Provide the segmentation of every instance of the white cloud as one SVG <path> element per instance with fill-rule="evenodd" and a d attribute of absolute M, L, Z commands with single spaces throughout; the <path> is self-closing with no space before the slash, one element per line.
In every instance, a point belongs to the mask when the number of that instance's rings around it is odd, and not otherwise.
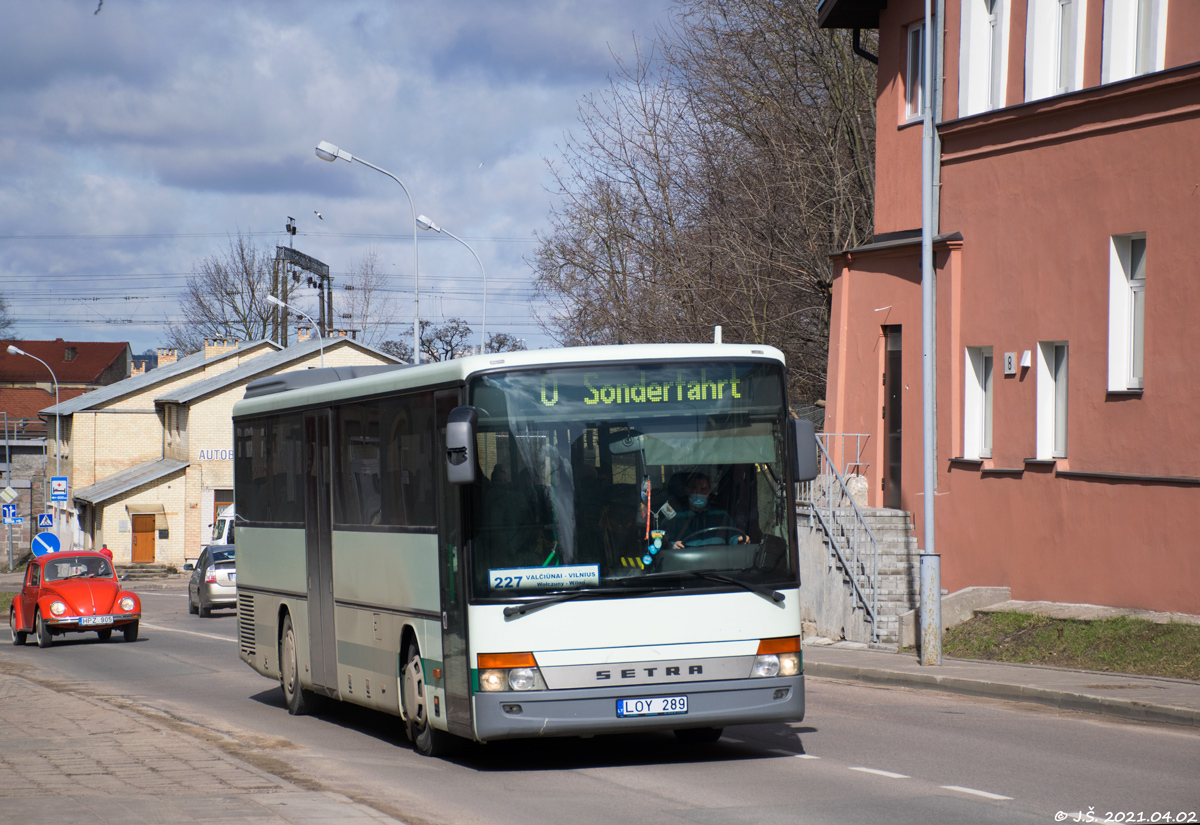
<path fill-rule="evenodd" d="M 629 53 L 634 32 L 646 37 L 667 14 L 668 0 L 660 8 L 634 0 L 599 2 L 245 2 L 241 0 L 184 4 L 155 0 L 108 0 L 98 16 L 90 4 L 50 1 L 9 5 L 0 38 L 0 157 L 0 283 L 23 337 L 132 341 L 136 352 L 160 342 L 155 324 L 105 324 L 96 321 L 158 321 L 173 313 L 187 272 L 241 230 L 263 245 L 286 242 L 282 229 L 288 214 L 300 219 L 296 245 L 343 272 L 373 244 L 400 289 L 412 288 L 411 212 L 396 184 L 360 165 L 322 163 L 312 152 L 317 140 L 330 140 L 401 177 L 418 208 L 469 242 L 488 268 L 488 327 L 543 343 L 526 304 L 533 230 L 544 228 L 550 200 L 543 160 L 575 122 L 578 99 L 605 86 L 612 62 L 609 50 Z M 469 286 L 479 275 L 473 257 L 451 240 L 421 234 L 422 316 L 463 315 L 477 324 L 481 308 Z"/>

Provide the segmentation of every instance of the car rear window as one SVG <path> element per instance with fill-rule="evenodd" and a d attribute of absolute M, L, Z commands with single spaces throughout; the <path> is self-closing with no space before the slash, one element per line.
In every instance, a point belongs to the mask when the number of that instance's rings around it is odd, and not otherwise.
<path fill-rule="evenodd" d="M 235 560 L 235 551 L 231 548 L 228 549 L 214 550 L 212 554 L 212 559 L 214 563 L 233 561 Z"/>

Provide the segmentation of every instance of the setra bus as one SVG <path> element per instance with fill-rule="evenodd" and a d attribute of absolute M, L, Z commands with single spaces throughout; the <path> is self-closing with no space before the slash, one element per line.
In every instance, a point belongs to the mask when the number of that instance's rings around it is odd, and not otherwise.
<path fill-rule="evenodd" d="M 286 373 L 252 382 L 234 408 L 235 508 L 238 515 L 238 630 L 240 657 L 261 674 L 280 681 L 289 712 L 303 714 L 331 698 L 399 715 L 418 752 L 435 755 L 455 742 L 671 729 L 682 742 L 715 742 L 725 725 L 803 719 L 804 707 L 794 490 L 817 472 L 812 424 L 788 418 L 783 354 L 768 346 L 691 344 L 591 347 L 480 355 L 418 366 L 336 367 Z"/>

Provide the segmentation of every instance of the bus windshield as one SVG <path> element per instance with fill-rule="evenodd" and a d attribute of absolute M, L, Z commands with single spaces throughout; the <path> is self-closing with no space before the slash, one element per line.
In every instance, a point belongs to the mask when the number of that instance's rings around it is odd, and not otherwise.
<path fill-rule="evenodd" d="M 471 402 L 478 410 L 477 451 L 481 478 L 472 496 L 471 567 L 473 598 L 488 600 L 590 590 L 713 588 L 715 580 L 770 586 L 797 585 L 786 506 L 783 365 L 772 361 L 687 363 L 605 365 L 487 374 L 471 382 Z"/>

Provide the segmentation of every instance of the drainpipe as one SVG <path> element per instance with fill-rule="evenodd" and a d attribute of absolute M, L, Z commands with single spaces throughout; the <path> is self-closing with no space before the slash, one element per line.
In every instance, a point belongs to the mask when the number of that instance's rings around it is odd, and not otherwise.
<path fill-rule="evenodd" d="M 865 59 L 873 64 L 878 65 L 878 56 L 866 51 L 861 45 L 861 28 L 857 27 L 853 29 L 852 47 L 853 53 Z"/>

